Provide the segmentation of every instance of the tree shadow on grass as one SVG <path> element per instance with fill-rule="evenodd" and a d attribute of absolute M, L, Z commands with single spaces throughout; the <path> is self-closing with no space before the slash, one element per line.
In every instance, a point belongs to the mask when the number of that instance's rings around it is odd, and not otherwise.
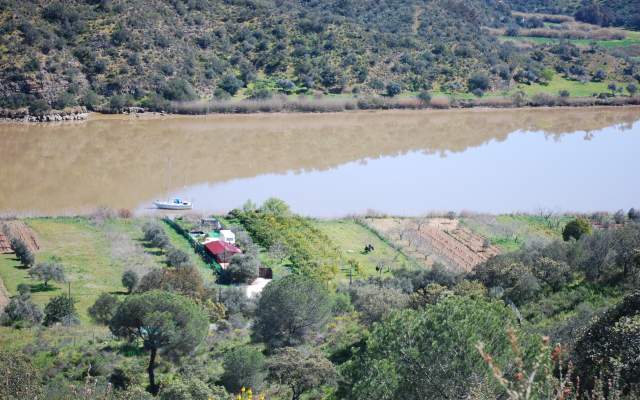
<path fill-rule="evenodd" d="M 115 290 L 117 291 L 113 291 L 109 292 L 109 294 L 114 295 L 125 295 L 130 294 L 126 291 L 121 291 Z"/>
<path fill-rule="evenodd" d="M 33 284 L 29 285 L 32 293 L 43 292 L 49 292 L 57 290 L 58 289 L 54 286 L 50 285 L 45 287 L 44 283 L 41 283 L 37 284 Z"/>
<path fill-rule="evenodd" d="M 23 264 L 18 263 L 18 264 L 13 265 L 14 268 L 20 270 L 28 270 L 30 267 L 22 265 Z"/>
<path fill-rule="evenodd" d="M 164 252 L 160 249 L 159 249 L 148 242 L 141 239 L 136 239 L 142 246 L 144 249 L 145 253 L 155 256 L 160 256 L 164 254 Z"/>

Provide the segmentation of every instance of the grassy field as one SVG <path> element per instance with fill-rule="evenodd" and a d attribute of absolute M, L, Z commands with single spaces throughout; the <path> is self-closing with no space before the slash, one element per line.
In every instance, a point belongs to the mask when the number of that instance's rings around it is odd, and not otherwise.
<path fill-rule="evenodd" d="M 82 323 L 90 323 L 86 310 L 103 291 L 123 295 L 125 289 L 121 286 L 121 275 L 127 269 L 132 269 L 142 274 L 150 268 L 165 266 L 165 255 L 157 249 L 146 247 L 142 240 L 141 226 L 147 219 L 115 219 L 96 222 L 86 218 L 33 218 L 24 221 L 35 231 L 42 249 L 37 253 L 37 261 L 41 262 L 55 257 L 64 265 L 67 278 L 71 286 L 72 295 L 78 300 L 77 306 Z M 358 278 L 377 275 L 376 265 L 413 266 L 413 261 L 384 241 L 372 231 L 353 220 L 314 220 L 313 224 L 328 236 L 344 255 L 344 267 L 350 258 L 361 263 L 362 270 Z M 504 251 L 514 250 L 526 243 L 549 240 L 560 237 L 560 230 L 567 218 L 558 219 L 556 228 L 551 228 L 543 217 L 519 215 L 499 216 L 475 216 L 464 218 L 463 223 L 475 232 L 488 238 Z M 46 289 L 41 282 L 32 280 L 13 255 L 0 255 L 0 276 L 11 295 L 16 294 L 18 284 L 25 283 L 31 285 L 34 302 L 43 306 L 51 297 L 67 292 L 68 284 L 50 283 Z M 170 227 L 164 223 L 165 229 L 173 245 L 187 252 L 207 283 L 215 281 L 215 275 L 208 265 L 194 252 L 187 241 Z M 286 266 L 273 266 L 276 277 L 288 274 Z M 349 278 L 343 270 L 336 280 L 343 282 Z M 364 247 L 371 243 L 376 250 L 365 254 Z M 261 258 L 267 259 L 266 252 L 262 251 Z"/>
<path fill-rule="evenodd" d="M 498 36 L 501 41 L 521 42 L 526 42 L 538 45 L 543 44 L 557 43 L 564 40 L 577 46 L 586 47 L 590 46 L 594 43 L 604 48 L 609 48 L 607 49 L 640 45 L 640 32 L 630 31 L 625 31 L 626 37 L 625 39 L 615 40 L 603 40 L 581 39 L 564 39 L 530 36 Z"/>
<path fill-rule="evenodd" d="M 522 91 L 529 96 L 541 93 L 557 96 L 561 90 L 567 90 L 570 94 L 571 97 L 590 97 L 595 93 L 610 92 L 607 87 L 610 82 L 587 82 L 583 83 L 578 81 L 568 80 L 556 74 L 554 77 L 547 85 L 537 84 L 530 85 L 520 84 L 510 92 Z"/>
<path fill-rule="evenodd" d="M 396 264 L 394 265 L 403 264 L 408 267 L 412 265 L 411 261 L 404 255 L 381 239 L 369 229 L 352 220 L 320 220 L 315 222 L 315 226 L 320 229 L 331 238 L 332 242 L 340 248 L 348 259 L 353 259 L 357 261 L 362 265 L 363 269 L 359 277 L 364 277 L 376 275 L 376 267 L 379 263 L 383 265 Z M 368 244 L 372 244 L 375 250 L 366 254 L 364 252 L 364 247 Z M 347 280 L 347 274 L 343 272 L 340 280 Z"/>
<path fill-rule="evenodd" d="M 478 234 L 488 238 L 492 244 L 496 245 L 504 252 L 514 251 L 526 244 L 539 243 L 543 243 L 557 239 L 561 239 L 561 233 L 564 226 L 572 217 L 562 216 L 547 218 L 542 216 L 528 215 L 501 215 L 497 216 L 489 215 L 474 215 L 467 217 L 461 218 L 461 223 Z"/>
<path fill-rule="evenodd" d="M 121 283 L 122 273 L 127 269 L 132 269 L 142 274 L 150 268 L 163 266 L 165 261 L 164 255 L 157 249 L 144 247 L 141 229 L 144 219 L 113 219 L 98 223 L 85 218 L 34 218 L 25 221 L 35 231 L 40 241 L 41 249 L 36 256 L 37 263 L 55 257 L 64 265 L 66 277 L 71 286 L 71 293 L 78 301 L 76 305 L 82 322 L 90 322 L 87 309 L 103 291 L 123 295 L 125 290 Z M 45 288 L 42 283 L 31 279 L 12 254 L 0 255 L 0 276 L 10 294 L 16 294 L 18 284 L 25 283 L 31 285 L 34 302 L 43 306 L 52 297 L 68 291 L 67 284 L 49 282 L 49 288 Z M 188 253 L 206 281 L 213 282 L 215 277 L 210 269 L 193 251 L 187 241 L 168 226 L 164 226 L 172 244 Z"/>

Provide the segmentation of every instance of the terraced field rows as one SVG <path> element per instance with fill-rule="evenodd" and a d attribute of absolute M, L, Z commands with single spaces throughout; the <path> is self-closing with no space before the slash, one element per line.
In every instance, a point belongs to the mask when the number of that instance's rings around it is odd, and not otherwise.
<path fill-rule="evenodd" d="M 388 218 L 369 218 L 366 222 L 410 253 L 414 253 L 424 260 L 425 265 L 429 266 L 436 261 L 442 262 L 454 268 L 467 271 L 491 257 L 499 253 L 499 248 L 486 244 L 486 239 L 459 225 L 457 220 L 452 220 L 441 218 L 410 219 Z"/>

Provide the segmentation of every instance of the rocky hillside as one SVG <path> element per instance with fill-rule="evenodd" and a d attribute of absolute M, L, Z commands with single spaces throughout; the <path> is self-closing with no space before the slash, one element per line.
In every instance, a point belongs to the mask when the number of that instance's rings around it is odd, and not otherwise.
<path fill-rule="evenodd" d="M 513 44 L 500 42 L 488 29 L 505 28 L 514 22 L 508 3 L 496 0 L 129 0 L 0 0 L 0 107 L 10 108 L 29 107 L 33 113 L 83 104 L 90 109 L 118 109 L 125 105 L 141 105 L 161 110 L 168 102 L 234 96 L 264 98 L 276 93 L 359 93 L 434 90 L 449 92 L 483 91 L 508 88 L 519 81 L 536 82 L 546 79 L 561 63 L 576 62 L 589 67 L 583 72 L 588 75 L 599 57 L 598 51 L 587 52 L 570 46 L 539 51 L 517 48 Z"/>

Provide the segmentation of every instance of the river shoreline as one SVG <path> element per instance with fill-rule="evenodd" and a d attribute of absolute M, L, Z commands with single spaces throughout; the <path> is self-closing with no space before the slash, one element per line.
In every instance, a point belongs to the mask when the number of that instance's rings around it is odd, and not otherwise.
<path fill-rule="evenodd" d="M 84 121 L 97 118 L 122 117 L 136 119 L 163 118 L 185 116 L 231 115 L 274 114 L 318 114 L 371 111 L 413 110 L 417 111 L 436 110 L 474 110 L 487 111 L 511 109 L 517 110 L 538 109 L 585 109 L 631 107 L 640 106 L 640 96 L 632 97 L 615 97 L 603 99 L 591 97 L 564 98 L 550 96 L 536 102 L 531 99 L 519 104 L 514 99 L 501 97 L 466 100 L 436 98 L 429 104 L 421 103 L 418 99 L 410 98 L 386 99 L 382 98 L 368 99 L 346 99 L 338 100 L 322 99 L 314 101 L 273 101 L 269 100 L 261 101 L 196 102 L 174 104 L 170 111 L 154 111 L 138 107 L 129 107 L 122 112 L 89 111 L 80 106 L 70 110 L 54 110 L 50 113 L 36 116 L 24 110 L 1 110 L 0 115 L 0 123 L 16 123 L 23 124 Z"/>

